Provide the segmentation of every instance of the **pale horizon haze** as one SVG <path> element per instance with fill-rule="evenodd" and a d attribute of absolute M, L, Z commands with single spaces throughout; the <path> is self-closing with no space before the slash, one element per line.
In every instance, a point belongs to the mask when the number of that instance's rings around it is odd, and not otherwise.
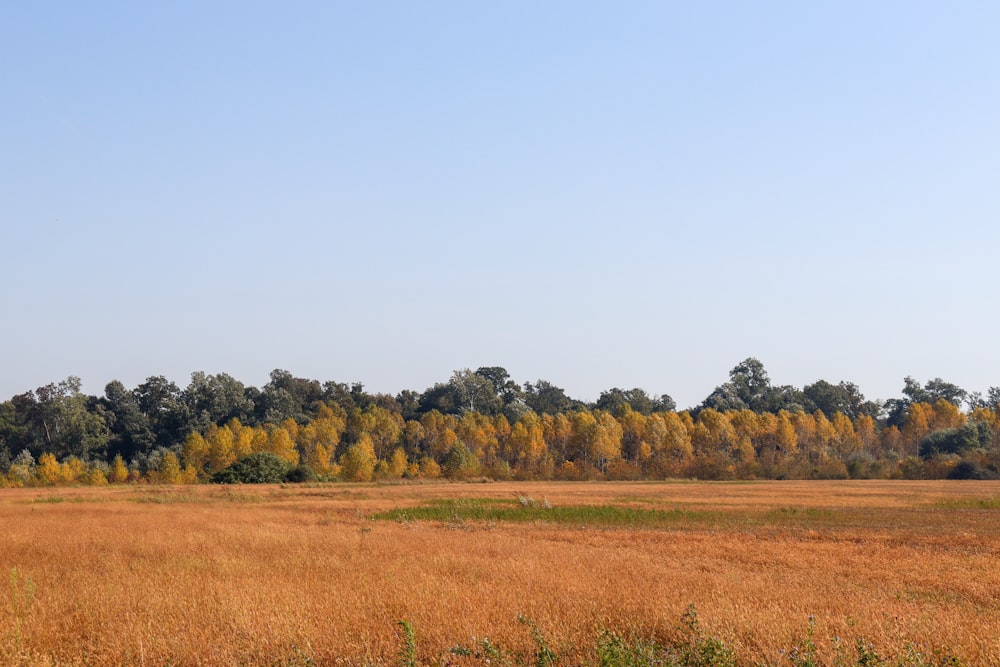
<path fill-rule="evenodd" d="M 157 374 L 186 386 L 193 371 L 227 374 L 260 387 L 275 367 L 322 381 L 363 382 L 370 391 L 422 390 L 464 368 L 503 365 L 518 383 L 546 379 L 585 401 L 614 386 L 670 394 L 682 408 L 698 404 L 746 357 L 760 358 L 775 384 L 852 381 L 871 399 L 900 396 L 904 377 L 941 378 L 974 392 L 1000 384 L 997 248 L 1000 244 L 1000 4 L 980 2 L 502 2 L 215 2 L 135 3 L 6 3 L 0 10 L 0 291 L 0 400 L 76 374 L 93 395 L 115 378 L 132 387 Z"/>

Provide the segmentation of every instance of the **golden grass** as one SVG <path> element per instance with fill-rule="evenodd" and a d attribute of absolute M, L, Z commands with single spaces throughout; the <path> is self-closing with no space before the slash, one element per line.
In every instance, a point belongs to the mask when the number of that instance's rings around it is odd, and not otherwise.
<path fill-rule="evenodd" d="M 969 665 L 1000 665 L 1000 510 L 995 509 L 1000 486 L 987 482 L 862 482 L 664 483 L 536 483 L 352 485 L 305 487 L 128 487 L 0 491 L 0 574 L 4 576 L 0 615 L 0 661 L 7 664 L 166 665 L 284 664 L 295 659 L 323 664 L 398 664 L 402 618 L 416 627 L 418 656 L 427 663 L 447 648 L 486 637 L 515 651 L 531 651 L 530 630 L 517 620 L 520 613 L 534 620 L 567 665 L 588 660 L 600 629 L 672 637 L 684 608 L 694 602 L 705 631 L 735 646 L 744 660 L 780 664 L 780 651 L 805 634 L 809 616 L 816 617 L 815 641 L 823 647 L 836 635 L 849 645 L 861 635 L 886 652 L 900 652 L 905 645 L 948 646 Z M 371 520 L 375 513 L 447 499 L 523 497 L 558 505 L 615 505 L 644 508 L 705 510 L 728 521 L 691 521 L 675 528 L 627 529 L 547 523 Z M 16 567 L 19 584 L 17 596 L 9 576 Z M 26 579 L 36 590 L 24 600 Z"/>

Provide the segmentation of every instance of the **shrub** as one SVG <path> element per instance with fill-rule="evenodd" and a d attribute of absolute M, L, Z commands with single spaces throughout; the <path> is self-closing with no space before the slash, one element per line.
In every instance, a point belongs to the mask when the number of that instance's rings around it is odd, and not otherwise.
<path fill-rule="evenodd" d="M 920 444 L 920 455 L 924 458 L 929 458 L 939 454 L 962 454 L 970 450 L 989 447 L 992 440 L 992 433 L 989 425 L 984 422 L 970 421 L 960 427 L 934 431 L 924 437 Z"/>
<path fill-rule="evenodd" d="M 282 458 L 270 452 L 256 452 L 248 455 L 213 476 L 212 481 L 216 483 L 281 483 L 289 473 L 289 464 Z"/>
<path fill-rule="evenodd" d="M 317 473 L 309 466 L 305 464 L 300 464 L 289 470 L 285 477 L 285 481 L 296 483 L 317 481 L 318 477 Z"/>
<path fill-rule="evenodd" d="M 989 470 L 981 466 L 978 462 L 966 459 L 964 459 L 951 469 L 947 475 L 948 479 L 959 480 L 973 480 L 996 479 L 996 475 Z"/>

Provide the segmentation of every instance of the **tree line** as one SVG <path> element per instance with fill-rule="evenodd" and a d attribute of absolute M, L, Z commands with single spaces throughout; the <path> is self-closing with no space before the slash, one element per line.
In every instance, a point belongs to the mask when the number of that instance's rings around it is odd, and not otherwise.
<path fill-rule="evenodd" d="M 679 411 L 669 395 L 651 396 L 641 389 L 608 389 L 593 403 L 576 400 L 547 380 L 517 384 L 501 366 L 465 369 L 421 392 L 405 390 L 396 395 L 366 393 L 363 385 L 300 379 L 277 369 L 262 388 L 247 386 L 227 374 L 194 373 L 185 389 L 158 375 L 130 390 L 118 381 L 109 382 L 102 396 L 85 395 L 75 376 L 16 396 L 0 404 L 0 486 L 145 482 L 188 483 L 217 481 L 330 480 L 362 481 L 405 478 L 581 479 L 924 478 L 1000 478 L 1000 388 L 992 386 L 984 396 L 936 378 L 922 384 L 907 376 L 900 398 L 868 401 L 854 383 L 819 381 L 801 388 L 773 385 L 761 362 L 751 357 L 730 370 L 729 377 L 696 407 Z"/>

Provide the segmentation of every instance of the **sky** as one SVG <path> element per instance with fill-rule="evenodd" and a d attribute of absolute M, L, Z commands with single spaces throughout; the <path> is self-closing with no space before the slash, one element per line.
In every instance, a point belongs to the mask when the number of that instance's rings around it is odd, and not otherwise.
<path fill-rule="evenodd" d="M 113 378 L 132 387 L 157 374 L 185 386 L 192 372 L 223 373 L 260 387 L 276 367 L 307 378 L 364 383 L 369 391 L 422 390 L 464 368 L 503 365 L 518 382 L 544 379 L 587 401 L 614 386 L 671 394 L 682 408 L 697 404 L 745 357 L 760 358 L 775 384 L 852 381 L 870 398 L 899 397 L 904 377 L 945 379 L 973 391 L 1000 384 L 1000 286 L 995 265 L 1000 238 L 1000 3 L 903 1 L 617 2 L 568 1 L 446 2 L 4 2 L 0 16 L 0 399 L 74 375 L 95 395 Z"/>

